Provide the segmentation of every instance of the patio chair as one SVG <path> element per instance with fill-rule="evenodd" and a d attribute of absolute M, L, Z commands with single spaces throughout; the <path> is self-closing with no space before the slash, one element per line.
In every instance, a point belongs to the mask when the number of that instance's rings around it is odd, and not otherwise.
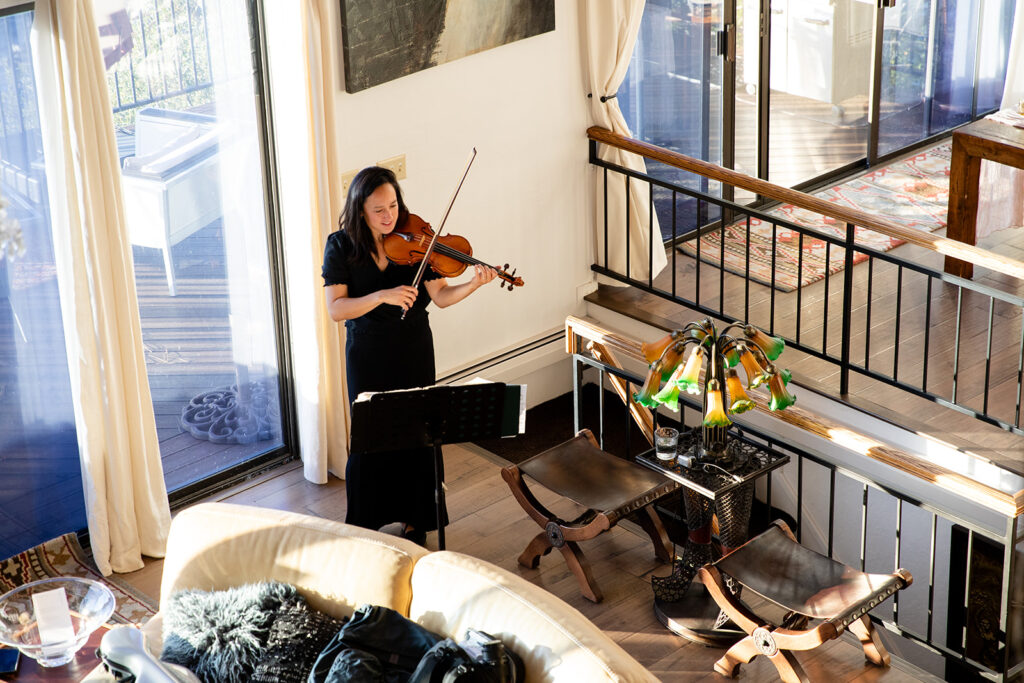
<path fill-rule="evenodd" d="M 123 160 L 122 185 L 130 239 L 133 245 L 161 249 L 170 297 L 176 293 L 172 247 L 212 222 L 222 214 L 218 156 L 219 133 L 214 117 L 197 113 L 146 108 L 137 113 L 135 129 L 135 154 Z"/>
<path fill-rule="evenodd" d="M 734 645 L 715 663 L 715 672 L 735 678 L 742 663 L 747 663 L 760 654 L 771 660 L 785 683 L 805 682 L 809 679 L 791 651 L 810 650 L 841 635 L 847 629 L 858 638 L 869 661 L 877 666 L 889 666 L 890 657 L 867 614 L 870 610 L 913 581 L 911 574 L 902 568 L 891 574 L 871 574 L 858 571 L 801 545 L 783 521 L 777 521 L 764 532 L 717 561 L 705 565 L 698 571 L 703 584 L 727 616 L 748 635 Z M 785 616 L 776 624 L 757 614 L 740 599 L 747 590 L 774 604 Z"/>

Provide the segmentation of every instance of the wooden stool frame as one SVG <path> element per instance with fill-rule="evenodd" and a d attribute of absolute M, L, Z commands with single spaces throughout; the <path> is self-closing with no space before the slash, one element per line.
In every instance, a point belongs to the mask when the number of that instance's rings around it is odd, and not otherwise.
<path fill-rule="evenodd" d="M 847 629 L 859 639 L 868 662 L 886 668 L 890 663 L 890 657 L 870 619 L 868 612 L 893 594 L 912 583 L 912 575 L 902 568 L 890 575 L 880 575 L 889 579 L 868 595 L 844 605 L 838 614 L 820 621 L 812 628 L 807 628 L 812 616 L 791 610 L 779 626 L 771 624 L 748 608 L 728 586 L 726 576 L 717 566 L 720 560 L 700 568 L 699 574 L 704 586 L 726 614 L 748 635 L 731 647 L 715 664 L 715 671 L 725 676 L 736 677 L 741 664 L 748 663 L 756 656 L 763 655 L 772 661 L 784 683 L 808 683 L 809 679 L 792 652 L 814 649 L 827 641 L 838 637 Z M 787 525 L 777 520 L 775 524 L 795 544 L 799 544 Z M 760 538 L 756 537 L 736 550 L 734 554 L 742 553 L 744 548 Z M 838 562 L 819 555 L 822 561 L 841 566 Z M 742 582 L 734 580 L 733 585 L 742 587 Z M 775 603 L 770 594 L 763 596 Z M 784 608 L 791 607 L 780 603 Z M 765 534 L 772 532 L 771 527 Z"/>
<path fill-rule="evenodd" d="M 603 601 L 603 595 L 594 578 L 589 564 L 578 544 L 594 538 L 613 527 L 621 518 L 636 510 L 640 525 L 652 540 L 656 557 L 664 562 L 672 561 L 672 545 L 660 519 L 651 506 L 662 497 L 678 489 L 680 485 L 629 461 L 618 458 L 602 451 L 590 430 L 584 428 L 572 439 L 516 465 L 505 467 L 501 472 L 513 495 L 527 513 L 542 529 L 529 543 L 518 559 L 519 565 L 536 569 L 541 557 L 557 547 L 578 581 L 584 596 L 595 603 Z M 612 504 L 590 507 L 595 501 L 583 492 L 563 490 L 554 479 L 537 479 L 540 484 L 587 509 L 574 520 L 563 520 L 541 504 L 529 489 L 523 476 L 524 472 L 533 479 L 530 468 L 561 457 L 563 462 L 556 466 L 564 466 L 567 457 L 576 460 L 579 468 L 594 468 L 594 475 L 601 479 L 604 488 L 595 497 Z M 619 476 L 625 471 L 634 476 Z"/>

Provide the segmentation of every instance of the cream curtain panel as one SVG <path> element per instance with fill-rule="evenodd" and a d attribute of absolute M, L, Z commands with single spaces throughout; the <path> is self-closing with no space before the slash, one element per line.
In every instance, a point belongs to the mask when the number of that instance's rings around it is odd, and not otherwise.
<path fill-rule="evenodd" d="M 1024 226 L 1024 170 L 988 161 L 982 160 L 979 188 L 979 201 L 976 232 L 978 239 L 1003 228 Z M 1017 0 L 1008 57 L 1006 78 L 1000 109 L 1017 111 L 1018 102 L 1024 99 L 1024 0 Z"/>
<path fill-rule="evenodd" d="M 302 0 L 300 12 L 289 3 L 267 3 L 266 8 L 272 86 L 276 97 L 275 122 L 287 280 L 287 293 L 296 407 L 301 454 L 306 480 L 326 484 L 328 472 L 344 478 L 349 428 L 348 400 L 345 389 L 343 327 L 328 318 L 321 271 L 323 252 L 327 237 L 335 228 L 344 201 L 340 180 L 340 164 L 336 157 L 336 129 L 335 98 L 341 87 L 338 70 L 340 37 L 333 28 L 340 26 L 337 0 Z"/>
<path fill-rule="evenodd" d="M 587 83 L 593 124 L 627 136 L 631 135 L 616 98 L 601 100 L 602 96 L 615 95 L 626 74 L 636 41 L 645 4 L 644 0 L 583 0 L 583 32 L 586 48 L 585 57 L 588 68 Z M 648 184 L 631 180 L 627 199 L 624 179 L 617 174 L 609 174 L 607 207 L 608 223 L 608 267 L 620 273 L 626 273 L 626 240 L 629 239 L 629 272 L 632 277 L 643 279 L 658 274 L 667 263 L 657 218 L 650 210 Z M 605 250 L 603 217 L 605 209 L 603 175 L 600 169 L 595 169 L 594 194 L 597 220 L 595 225 L 597 249 L 596 262 L 603 263 Z M 643 157 L 616 149 L 602 146 L 601 159 L 641 172 L 646 171 Z M 649 270 L 648 251 L 653 240 L 653 262 Z M 627 205 L 629 233 L 627 238 Z"/>
<path fill-rule="evenodd" d="M 162 558 L 170 522 L 170 514 L 145 363 L 130 244 L 127 237 L 112 116 L 92 1 L 36 0 L 32 39 L 40 96 L 40 114 L 58 280 L 90 538 L 95 561 L 103 574 L 134 571 L 143 567 L 141 554 Z"/>

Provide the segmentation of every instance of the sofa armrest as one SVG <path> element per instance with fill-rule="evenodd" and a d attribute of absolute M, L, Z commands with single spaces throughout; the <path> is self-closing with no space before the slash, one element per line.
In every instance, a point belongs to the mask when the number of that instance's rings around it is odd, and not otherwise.
<path fill-rule="evenodd" d="M 526 679 L 532 682 L 553 681 L 658 681 L 654 676 L 579 611 L 557 597 L 520 577 L 484 561 L 457 552 L 443 551 L 430 554 L 416 562 L 412 578 L 413 597 L 409 617 L 426 628 L 462 640 L 467 628 L 479 629 L 502 639 L 504 643 L 522 657 L 527 671 Z"/>
<path fill-rule="evenodd" d="M 349 616 L 360 604 L 369 603 L 386 606 L 407 615 L 411 599 L 411 575 L 415 561 L 428 553 L 426 549 L 403 539 L 325 519 L 294 513 L 228 503 L 203 503 L 184 510 L 175 516 L 171 525 L 163 571 L 160 600 L 162 605 L 173 592 L 183 589 L 219 590 L 260 581 L 278 581 L 294 585 L 313 607 L 336 617 Z"/>

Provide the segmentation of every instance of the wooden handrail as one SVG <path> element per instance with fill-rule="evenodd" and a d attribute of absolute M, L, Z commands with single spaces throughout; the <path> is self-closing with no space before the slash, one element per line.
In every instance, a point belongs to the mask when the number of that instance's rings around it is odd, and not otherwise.
<path fill-rule="evenodd" d="M 944 467 L 921 456 L 913 454 L 880 442 L 870 435 L 854 432 L 850 427 L 796 405 L 782 411 L 770 411 L 769 399 L 761 389 L 755 389 L 748 392 L 758 411 L 770 414 L 781 421 L 825 440 L 838 447 L 882 463 L 946 490 L 950 491 L 1006 516 L 1024 515 L 1024 488 L 1010 493 L 996 489 L 979 480 L 961 472 Z M 641 343 L 615 331 L 608 330 L 595 320 L 568 316 L 565 322 L 567 339 L 576 337 L 618 350 L 624 356 L 646 364 Z M 579 353 L 578 343 L 574 340 L 566 346 L 570 353 Z M 996 467 L 979 456 L 979 465 L 983 467 Z"/>
<path fill-rule="evenodd" d="M 587 129 L 588 138 L 629 152 L 773 199 L 791 204 L 905 241 L 945 255 L 1024 280 L 1024 262 L 955 240 L 933 235 L 925 231 L 905 227 L 858 210 L 845 207 L 793 189 L 776 185 L 712 163 L 696 159 L 595 126 Z"/>

